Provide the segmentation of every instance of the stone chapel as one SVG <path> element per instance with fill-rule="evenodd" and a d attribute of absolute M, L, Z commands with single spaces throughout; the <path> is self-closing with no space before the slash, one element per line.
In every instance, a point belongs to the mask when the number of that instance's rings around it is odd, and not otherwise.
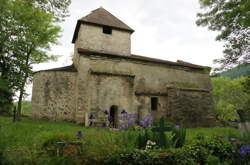
<path fill-rule="evenodd" d="M 159 120 L 162 116 L 169 120 L 187 127 L 208 127 L 213 125 L 215 118 L 214 106 L 211 91 L 211 84 L 209 75 L 210 71 L 209 67 L 197 65 L 182 61 L 173 62 L 154 58 L 131 54 L 131 36 L 134 30 L 103 8 L 102 7 L 93 11 L 86 16 L 78 20 L 75 29 L 72 41 L 74 45 L 74 51 L 73 64 L 69 66 L 39 71 L 34 74 L 31 109 L 31 117 L 37 119 L 43 119 L 59 121 L 66 120 L 89 126 L 89 115 L 96 116 L 94 121 L 96 126 L 103 118 L 104 111 L 114 118 L 114 127 L 118 126 L 120 116 L 122 111 L 126 110 L 127 113 L 135 115 L 137 120 L 143 119 L 147 114 L 151 114 L 154 121 Z"/>

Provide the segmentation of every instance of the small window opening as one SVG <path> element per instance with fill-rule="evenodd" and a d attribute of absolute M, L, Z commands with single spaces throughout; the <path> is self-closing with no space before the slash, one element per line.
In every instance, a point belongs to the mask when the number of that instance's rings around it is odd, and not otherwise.
<path fill-rule="evenodd" d="M 151 110 L 153 111 L 157 111 L 158 107 L 158 98 L 156 97 L 152 97 L 151 100 Z"/>
<path fill-rule="evenodd" d="M 103 33 L 108 34 L 112 34 L 112 28 L 108 26 L 103 26 Z"/>

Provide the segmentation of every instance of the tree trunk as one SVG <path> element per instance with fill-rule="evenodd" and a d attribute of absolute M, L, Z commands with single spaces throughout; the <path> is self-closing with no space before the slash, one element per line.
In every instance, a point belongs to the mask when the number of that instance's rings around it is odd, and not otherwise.
<path fill-rule="evenodd" d="M 17 113 L 17 120 L 21 120 L 21 114 L 22 106 L 22 102 L 24 91 L 25 84 L 27 79 L 27 73 L 25 76 L 24 82 L 23 80 L 22 85 L 20 91 L 18 100 Z"/>
<path fill-rule="evenodd" d="M 22 106 L 22 102 L 24 91 L 25 86 L 27 79 L 29 75 L 28 76 L 28 72 L 25 72 L 24 79 L 21 85 L 19 97 L 18 101 L 17 114 L 17 120 L 21 120 L 21 114 Z M 28 53 L 27 52 L 26 62 L 25 60 L 25 65 L 27 66 L 29 65 L 29 61 L 32 50 L 32 47 Z"/>

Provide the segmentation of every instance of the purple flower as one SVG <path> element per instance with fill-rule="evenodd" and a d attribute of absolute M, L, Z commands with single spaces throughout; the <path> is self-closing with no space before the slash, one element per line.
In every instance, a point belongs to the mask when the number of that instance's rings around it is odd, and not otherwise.
<path fill-rule="evenodd" d="M 102 122 L 104 123 L 101 123 L 101 127 L 106 127 L 106 123 Z"/>
<path fill-rule="evenodd" d="M 150 119 L 151 121 L 152 117 L 151 114 L 149 114 L 145 115 L 146 120 L 147 119 Z"/>
<path fill-rule="evenodd" d="M 244 151 L 240 151 L 240 155 L 241 157 L 245 157 L 247 154 L 248 153 Z"/>
<path fill-rule="evenodd" d="M 127 114 L 127 113 L 125 109 L 122 109 L 121 112 L 121 114 Z"/>
<path fill-rule="evenodd" d="M 147 126 L 147 124 L 144 120 L 140 120 L 139 123 L 140 126 L 145 127 Z"/>
<path fill-rule="evenodd" d="M 113 120 L 112 116 L 109 116 L 108 118 L 109 122 L 113 122 Z"/>
<path fill-rule="evenodd" d="M 153 120 L 153 119 L 151 114 L 147 114 L 145 117 L 145 123 L 147 126 L 147 127 L 151 125 Z"/>
<path fill-rule="evenodd" d="M 246 151 L 247 153 L 250 149 L 248 145 L 242 145 L 240 148 L 241 151 Z"/>
<path fill-rule="evenodd" d="M 134 119 L 131 119 L 126 122 L 129 124 L 133 124 L 135 122 Z"/>
<path fill-rule="evenodd" d="M 119 123 L 118 125 L 118 129 L 121 130 L 123 129 L 123 127 L 122 123 Z"/>
<path fill-rule="evenodd" d="M 92 114 L 90 114 L 89 119 L 94 119 L 94 115 Z"/>
<path fill-rule="evenodd" d="M 79 138 L 83 136 L 82 132 L 80 131 L 77 132 L 77 137 L 79 137 Z"/>
<path fill-rule="evenodd" d="M 240 153 L 239 153 L 241 157 L 244 157 L 248 154 L 250 154 L 250 147 L 247 145 L 241 145 L 240 148 Z"/>
<path fill-rule="evenodd" d="M 104 112 L 105 115 L 108 115 L 109 113 L 106 109 Z"/>
<path fill-rule="evenodd" d="M 175 125 L 176 130 L 177 129 L 180 129 L 180 125 Z"/>

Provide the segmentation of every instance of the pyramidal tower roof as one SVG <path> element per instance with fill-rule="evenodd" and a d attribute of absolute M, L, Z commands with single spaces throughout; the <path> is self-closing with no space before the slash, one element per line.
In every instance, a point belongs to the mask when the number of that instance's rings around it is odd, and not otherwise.
<path fill-rule="evenodd" d="M 127 31 L 132 33 L 135 31 L 119 19 L 106 10 L 102 7 L 101 7 L 97 9 L 92 11 L 91 13 L 86 16 L 85 16 L 78 20 L 77 25 L 73 38 L 72 43 L 74 43 L 77 37 L 77 36 L 80 26 L 81 23 L 91 24 L 96 25 L 105 26 L 109 26 L 115 29 L 117 29 Z"/>

